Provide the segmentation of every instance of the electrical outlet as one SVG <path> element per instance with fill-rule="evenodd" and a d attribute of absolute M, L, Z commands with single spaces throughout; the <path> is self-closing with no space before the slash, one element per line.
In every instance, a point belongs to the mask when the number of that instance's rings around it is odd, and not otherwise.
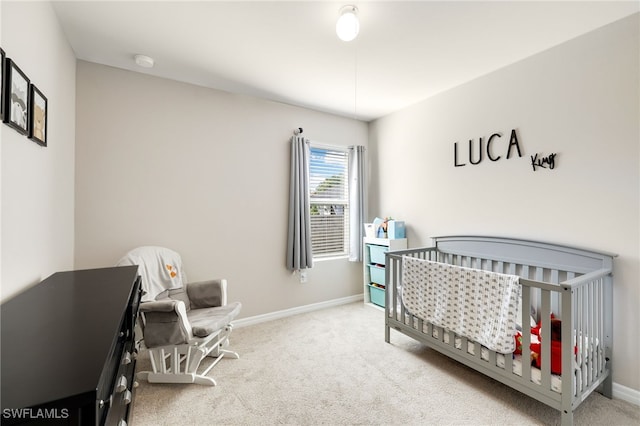
<path fill-rule="evenodd" d="M 300 273 L 300 282 L 302 283 L 306 283 L 307 281 L 307 271 L 305 270 L 301 270 Z"/>

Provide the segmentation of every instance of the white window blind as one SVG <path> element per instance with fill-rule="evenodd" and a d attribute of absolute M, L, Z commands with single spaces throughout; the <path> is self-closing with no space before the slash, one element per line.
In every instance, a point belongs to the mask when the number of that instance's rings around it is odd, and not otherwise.
<path fill-rule="evenodd" d="M 310 146 L 310 159 L 309 172 L 311 243 L 314 258 L 333 256 L 340 256 L 348 254 L 349 244 L 349 212 L 348 169 L 348 151 L 337 148 L 324 148 L 316 147 Z"/>

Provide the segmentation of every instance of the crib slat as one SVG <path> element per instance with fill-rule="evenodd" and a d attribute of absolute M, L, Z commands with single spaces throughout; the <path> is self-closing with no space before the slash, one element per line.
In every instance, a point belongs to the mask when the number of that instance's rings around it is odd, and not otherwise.
<path fill-rule="evenodd" d="M 497 366 L 497 356 L 495 351 L 489 351 L 489 362 L 490 366 L 495 367 Z"/>
<path fill-rule="evenodd" d="M 531 288 L 528 284 L 523 284 L 522 292 L 522 324 L 523 328 L 522 337 L 522 376 L 526 383 L 531 382 L 531 365 L 526 356 L 530 353 L 531 336 L 529 324 L 531 324 L 529 320 L 531 307 Z M 528 266 L 523 268 L 523 274 L 528 276 Z"/>
<path fill-rule="evenodd" d="M 513 356 L 509 354 L 505 354 L 504 357 L 504 367 L 507 372 L 513 373 Z"/>
<path fill-rule="evenodd" d="M 482 346 L 477 342 L 473 342 L 473 352 L 475 357 L 479 360 L 483 359 L 482 358 Z M 466 352 L 467 348 L 466 345 L 464 349 Z"/>
<path fill-rule="evenodd" d="M 550 325 L 551 307 L 551 302 L 550 291 L 546 290 L 541 290 L 541 321 L 542 325 L 541 332 L 542 336 L 541 337 L 541 386 L 546 390 L 551 389 L 551 329 Z"/>
<path fill-rule="evenodd" d="M 593 346 L 590 342 L 594 335 L 593 319 L 591 316 L 592 313 L 593 281 L 587 285 L 583 287 L 584 299 L 584 313 L 585 317 L 584 320 L 585 324 L 583 329 L 579 331 L 577 338 L 582 345 L 583 351 L 580 355 L 585 365 L 585 385 L 588 385 L 592 382 L 594 374 L 594 362 L 586 362 L 590 359 L 593 360 L 592 352 Z"/>
<path fill-rule="evenodd" d="M 598 323 L 597 334 L 596 336 L 599 340 L 598 361 L 597 365 L 599 371 L 603 371 L 605 369 L 605 365 L 604 350 L 606 341 L 605 338 L 605 333 L 604 324 L 606 323 L 606 319 L 603 314 L 600 310 L 596 308 L 596 313 L 597 311 L 600 315 Z M 604 306 L 605 302 L 604 293 L 604 288 L 605 284 L 604 280 L 598 280 L 598 283 L 596 293 L 597 294 L 596 307 L 600 306 Z"/>
<path fill-rule="evenodd" d="M 575 292 L 569 288 L 564 288 L 562 294 L 562 309 L 563 313 L 562 334 L 562 348 L 563 352 L 562 367 L 565 376 L 561 386 L 562 394 L 566 396 L 562 400 L 562 409 L 565 414 L 563 416 L 563 423 L 573 419 L 572 402 L 573 397 L 566 397 L 576 395 L 577 398 L 581 394 L 580 390 L 579 380 L 580 374 L 576 374 L 575 390 L 573 380 L 566 380 L 572 377 L 570 373 L 572 368 L 571 361 L 572 357 L 566 356 L 566 352 L 573 350 L 571 339 L 572 330 L 574 326 L 575 313 L 572 308 L 578 303 Z"/>
<path fill-rule="evenodd" d="M 394 286 L 394 297 L 393 306 L 396 311 L 397 319 L 403 323 L 405 323 L 406 310 L 404 305 L 400 299 L 400 289 L 396 286 Z M 403 264 L 401 260 L 399 260 L 396 267 L 392 270 L 393 274 L 392 274 L 394 282 L 401 282 L 401 278 L 402 274 Z M 389 287 L 389 283 L 387 283 L 388 288 Z"/>
<path fill-rule="evenodd" d="M 589 364 L 589 375 L 588 379 L 590 384 L 594 382 L 598 375 L 597 368 L 596 345 L 597 329 L 596 331 L 597 310 L 594 304 L 595 298 L 595 287 L 597 283 L 596 281 L 590 283 L 587 288 L 588 294 L 588 313 L 587 313 L 589 320 L 588 329 L 583 339 L 588 351 L 587 358 L 592 360 Z"/>
<path fill-rule="evenodd" d="M 551 303 L 551 311 L 559 317 L 561 316 L 560 295 L 559 293 L 553 293 Z M 556 284 L 560 283 L 559 282 L 559 271 L 556 269 L 551 270 L 550 278 L 549 282 Z"/>
<path fill-rule="evenodd" d="M 606 319 L 603 313 L 599 308 L 599 307 L 604 305 L 605 301 L 603 293 L 604 292 L 605 280 L 602 279 L 597 281 L 597 285 L 595 287 L 595 310 L 598 314 L 599 321 L 596 323 L 594 339 L 598 339 L 598 345 L 596 349 L 596 355 L 598 375 L 600 378 L 606 367 L 604 358 L 605 334 L 604 324 L 606 323 Z"/>
<path fill-rule="evenodd" d="M 581 286 L 573 290 L 574 306 L 574 328 L 576 331 L 576 345 L 579 356 L 578 362 L 580 363 L 580 368 L 576 375 L 578 379 L 576 385 L 576 392 L 580 393 L 581 392 L 586 381 L 586 370 L 583 357 L 585 353 L 580 336 L 585 327 L 585 320 L 584 303 L 585 305 L 584 290 Z M 573 347 L 569 346 L 572 351 Z"/>

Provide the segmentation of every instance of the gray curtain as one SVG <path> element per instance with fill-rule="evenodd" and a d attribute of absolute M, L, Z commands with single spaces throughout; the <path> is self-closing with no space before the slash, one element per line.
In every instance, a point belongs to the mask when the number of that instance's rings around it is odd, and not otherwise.
<path fill-rule="evenodd" d="M 362 251 L 363 247 L 362 242 L 364 234 L 364 225 L 366 218 L 366 191 L 365 168 L 365 146 L 353 146 L 349 148 L 349 196 L 350 244 L 349 260 L 354 262 L 361 261 L 363 257 Z"/>
<path fill-rule="evenodd" d="M 291 164 L 288 233 L 287 256 L 287 269 L 294 271 L 313 267 L 311 240 L 309 196 L 309 160 L 310 154 L 309 141 L 300 136 L 293 136 L 291 142 Z"/>

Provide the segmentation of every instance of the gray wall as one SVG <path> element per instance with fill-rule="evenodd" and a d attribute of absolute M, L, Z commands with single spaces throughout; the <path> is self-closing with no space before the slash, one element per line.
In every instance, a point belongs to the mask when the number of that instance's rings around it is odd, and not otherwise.
<path fill-rule="evenodd" d="M 79 61 L 77 70 L 76 209 L 75 267 L 83 268 L 113 265 L 128 249 L 143 245 L 165 245 L 181 253 L 190 281 L 224 276 L 230 282 L 230 298 L 243 302 L 242 318 L 363 293 L 360 264 L 341 259 L 316 262 L 305 284 L 285 268 L 290 139 L 294 128 L 304 127 L 304 135 L 318 142 L 339 145 L 367 144 L 367 123 L 249 97 L 236 95 L 86 62 Z"/>
<path fill-rule="evenodd" d="M 602 250 L 620 254 L 615 260 L 614 341 L 614 381 L 629 388 L 640 389 L 640 377 L 637 373 L 640 314 L 639 193 L 639 53 L 638 14 L 632 16 L 490 74 L 372 123 L 370 127 L 370 154 L 373 159 L 370 212 L 406 219 L 410 245 L 428 245 L 430 236 L 456 234 L 511 236 Z M 476 147 L 497 131 L 503 135 L 491 145 L 493 157 L 503 156 L 493 163 L 486 157 L 477 165 L 471 165 L 468 158 L 468 140 L 473 139 Z M 557 153 L 555 168 L 532 171 L 530 155 Z M 515 128 L 523 155 L 520 159 L 513 150 L 511 159 L 505 159 L 511 131 Z M 458 147 L 460 168 L 454 166 L 454 142 Z"/>
<path fill-rule="evenodd" d="M 0 272 L 0 295 L 3 301 L 57 271 L 73 269 L 74 231 L 74 158 L 75 136 L 75 57 L 66 40 L 49 2 L 13 2 L 1 1 L 0 5 L 1 45 L 7 54 L 48 99 L 48 147 L 43 148 L 6 125 L 0 125 L 1 183 L 0 233 L 1 237 Z"/>

